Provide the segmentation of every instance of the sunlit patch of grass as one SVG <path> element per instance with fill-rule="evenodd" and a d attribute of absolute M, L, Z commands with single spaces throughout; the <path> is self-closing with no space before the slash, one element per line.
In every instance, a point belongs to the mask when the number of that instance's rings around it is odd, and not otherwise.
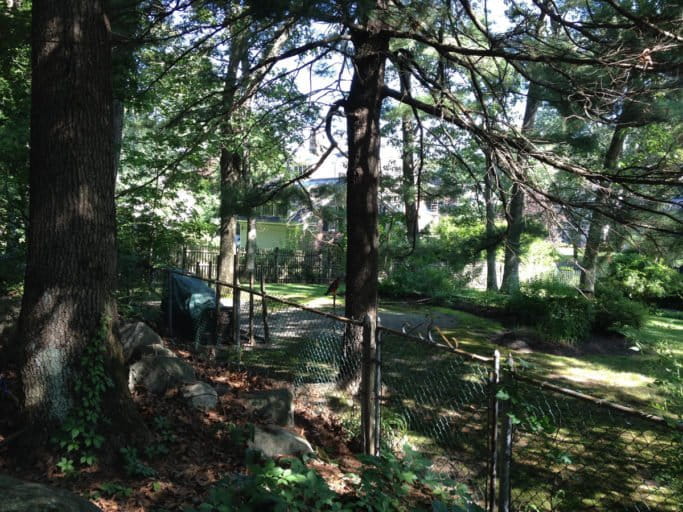
<path fill-rule="evenodd" d="M 650 317 L 642 328 L 629 330 L 624 334 L 641 350 L 631 355 L 585 355 L 573 357 L 537 352 L 521 354 L 493 344 L 491 340 L 505 330 L 498 322 L 466 313 L 439 307 L 412 306 L 396 308 L 392 306 L 391 311 L 429 314 L 435 311 L 453 316 L 457 320 L 456 327 L 441 329 L 451 339 L 457 340 L 459 348 L 479 355 L 490 356 L 497 348 L 504 358 L 511 352 L 520 365 L 528 367 L 541 377 L 548 378 L 606 399 L 629 404 L 643 408 L 649 407 L 665 398 L 653 384 L 661 375 L 662 369 L 657 365 L 658 360 L 655 349 L 658 344 L 666 342 L 676 357 L 683 359 L 683 315 L 665 311 Z"/>
<path fill-rule="evenodd" d="M 333 300 L 332 296 L 325 295 L 329 284 L 310 284 L 288 283 L 283 283 L 279 284 L 266 284 L 266 293 L 283 299 L 296 302 L 311 307 L 324 309 L 326 310 L 333 307 Z M 344 301 L 344 289 L 342 285 L 337 293 L 336 305 L 338 314 L 343 313 Z"/>

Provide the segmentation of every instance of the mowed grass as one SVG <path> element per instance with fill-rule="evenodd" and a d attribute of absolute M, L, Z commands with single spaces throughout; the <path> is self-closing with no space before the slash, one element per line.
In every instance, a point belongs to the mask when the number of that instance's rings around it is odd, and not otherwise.
<path fill-rule="evenodd" d="M 678 446 L 670 433 L 645 422 L 619 416 L 576 400 L 543 392 L 527 386 L 522 388 L 524 406 L 514 412 L 522 421 L 517 430 L 514 453 L 515 469 L 512 485 L 512 493 L 518 510 L 636 510 L 628 507 L 637 504 L 645 508 L 673 512 L 681 510 L 681 496 L 668 468 L 677 461 Z M 481 496 L 485 481 L 487 407 L 489 395 L 485 384 L 489 369 L 487 364 L 472 363 L 450 352 L 397 336 L 385 335 L 382 345 L 382 377 L 387 389 L 382 421 L 400 418 L 397 439 L 408 441 L 419 450 L 449 464 L 449 471 L 460 481 L 467 481 L 477 496 Z M 518 364 L 529 367 L 540 377 L 608 399 L 646 409 L 667 399 L 662 389 L 651 384 L 664 372 L 656 351 L 667 343 L 679 361 L 683 356 L 683 314 L 665 311 L 650 317 L 642 329 L 629 331 L 627 336 L 640 350 L 632 355 L 588 355 L 573 357 L 537 352 L 527 354 L 513 353 Z M 450 321 L 442 331 L 464 351 L 489 356 L 498 348 L 506 357 L 508 350 L 492 342 L 508 329 L 496 321 L 448 308 L 386 303 L 379 313 L 404 314 L 412 320 L 417 315 Z M 308 353 L 306 343 L 294 339 L 274 350 L 244 354 L 244 362 L 251 366 L 262 367 L 265 373 L 282 372 L 283 377 L 293 371 L 306 382 L 323 382 L 320 376 L 333 378 L 335 371 L 329 356 L 336 348 L 327 340 L 317 346 L 323 349 Z M 268 287 L 271 294 L 328 309 L 332 299 L 323 297 L 327 285 L 279 285 Z M 540 428 L 550 417 L 553 425 Z"/>
<path fill-rule="evenodd" d="M 455 319 L 455 327 L 441 329 L 449 338 L 457 341 L 459 349 L 490 357 L 497 348 L 505 358 L 511 352 L 518 364 L 528 368 L 540 377 L 550 379 L 561 385 L 593 394 L 598 397 L 636 407 L 650 409 L 657 404 L 668 404 L 670 415 L 683 414 L 683 405 L 673 403 L 667 391 L 653 384 L 659 379 L 667 377 L 667 368 L 662 365 L 658 353 L 665 344 L 679 363 L 683 365 L 683 313 L 665 310 L 650 316 L 641 329 L 629 329 L 624 333 L 633 344 L 634 349 L 631 355 L 592 354 L 572 357 L 542 352 L 522 353 L 496 345 L 493 340 L 508 329 L 496 321 L 449 308 L 420 305 L 397 305 L 391 304 L 380 308 L 380 312 L 432 315 L 436 313 L 445 314 Z M 267 286 L 267 293 L 286 299 L 327 310 L 332 307 L 332 297 L 324 295 L 328 284 L 275 284 Z M 337 300 L 337 313 L 343 313 L 343 294 Z M 416 364 L 420 362 L 420 346 L 415 346 Z"/>

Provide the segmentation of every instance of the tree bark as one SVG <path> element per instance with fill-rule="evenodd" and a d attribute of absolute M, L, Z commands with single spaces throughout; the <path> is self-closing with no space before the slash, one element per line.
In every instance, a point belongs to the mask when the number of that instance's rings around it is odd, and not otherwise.
<path fill-rule="evenodd" d="M 418 226 L 418 206 L 416 200 L 416 191 L 414 159 L 414 128 L 415 130 L 411 112 L 404 110 L 401 116 L 402 146 L 402 193 L 404 205 L 405 218 L 407 238 L 409 243 L 413 244 L 417 242 Z M 400 68 L 399 72 L 401 76 L 401 93 L 411 95 L 411 77 L 409 71 Z"/>
<path fill-rule="evenodd" d="M 487 152 L 486 159 L 486 172 L 484 182 L 484 194 L 486 222 L 486 230 L 487 246 L 486 251 L 487 273 L 487 291 L 498 291 L 496 260 L 497 245 L 494 241 L 496 236 L 495 227 L 495 197 L 493 193 L 493 187 L 496 181 L 495 174 L 495 167 L 489 154 Z"/>
<path fill-rule="evenodd" d="M 248 272 L 255 272 L 255 266 L 257 242 L 257 227 L 256 220 L 252 212 L 247 219 L 247 225 L 246 258 L 247 258 L 246 267 Z"/>
<path fill-rule="evenodd" d="M 519 184 L 515 182 L 512 186 L 511 191 L 511 197 L 506 215 L 508 225 L 505 246 L 505 250 L 503 274 L 501 285 L 501 290 L 508 294 L 516 292 L 519 288 L 520 284 L 519 277 L 519 265 L 521 253 L 521 239 L 524 229 L 524 204 L 525 200 L 524 193 Z"/>
<path fill-rule="evenodd" d="M 595 289 L 598 254 L 603 241 L 605 228 L 607 224 L 607 218 L 600 212 L 600 208 L 607 206 L 607 190 L 599 189 L 596 193 L 596 207 L 592 212 L 589 229 L 586 240 L 583 257 L 581 262 L 580 287 L 583 292 L 589 295 L 594 295 Z M 626 133 L 624 125 L 618 124 L 613 133 L 603 164 L 606 170 L 615 170 L 622 152 Z"/>
<path fill-rule="evenodd" d="M 237 231 L 237 220 L 234 203 L 233 190 L 238 181 L 241 170 L 241 159 L 239 154 L 224 147 L 221 151 L 220 164 L 220 216 L 218 270 L 218 280 L 225 283 L 233 283 L 233 265 L 234 257 L 237 251 L 236 241 Z"/>
<path fill-rule="evenodd" d="M 521 252 L 521 237 L 524 231 L 524 210 L 525 198 L 523 188 L 516 181 L 512 184 L 511 197 L 506 214 L 508 226 L 505 248 L 504 266 L 501 290 L 507 293 L 513 293 L 519 290 L 519 267 Z M 533 130 L 540 101 L 538 94 L 538 86 L 530 82 L 522 125 L 522 134 L 526 134 Z"/>
<path fill-rule="evenodd" d="M 345 310 L 346 316 L 362 322 L 367 314 L 375 324 L 377 311 L 378 257 L 378 189 L 380 169 L 380 115 L 389 38 L 380 31 L 368 26 L 367 30 L 352 30 L 351 35 L 355 50 L 354 59 L 354 75 L 345 108 L 347 123 L 348 152 L 347 187 L 347 253 Z M 349 385 L 357 376 L 363 336 L 361 327 L 350 325 L 347 330 L 343 359 L 345 363 L 341 385 Z"/>
<path fill-rule="evenodd" d="M 38 449 L 70 414 L 78 399 L 74 386 L 84 348 L 94 340 L 103 322 L 116 323 L 117 313 L 113 296 L 116 272 L 116 234 L 114 196 L 115 178 L 112 139 L 112 93 L 109 33 L 102 3 L 96 0 L 34 0 L 32 26 L 32 84 L 30 194 L 27 265 L 18 336 L 23 350 L 22 378 L 24 414 L 30 435 L 27 439 L 32 449 Z M 115 326 L 106 336 L 105 370 L 114 384 L 105 397 L 107 415 L 119 441 L 140 431 L 142 425 L 129 395 L 121 345 L 115 337 Z"/>
<path fill-rule="evenodd" d="M 224 144 L 221 150 L 219 167 L 220 177 L 220 213 L 218 271 L 218 281 L 232 284 L 234 276 L 233 263 L 237 248 L 236 244 L 237 224 L 235 193 L 243 166 L 242 155 L 236 148 L 235 139 L 236 133 L 231 119 L 233 112 L 238 82 L 238 71 L 247 50 L 245 31 L 238 35 L 238 27 L 233 27 L 233 38 L 226 75 L 223 96 L 223 109 L 227 116 L 222 129 Z"/>

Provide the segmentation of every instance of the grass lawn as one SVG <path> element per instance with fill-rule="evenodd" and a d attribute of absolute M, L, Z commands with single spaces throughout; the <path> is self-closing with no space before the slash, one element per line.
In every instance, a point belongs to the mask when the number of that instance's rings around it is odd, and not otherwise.
<path fill-rule="evenodd" d="M 681 497 L 667 472 L 677 460 L 678 447 L 669 432 L 663 433 L 645 422 L 624 418 L 567 397 L 561 397 L 523 386 L 519 388 L 521 398 L 512 407 L 521 424 L 516 429 L 512 494 L 518 510 L 623 510 L 634 503 L 664 511 L 680 511 Z M 489 397 L 487 383 L 490 365 L 475 363 L 433 346 L 411 342 L 400 336 L 385 335 L 382 344 L 382 380 L 386 388 L 382 411 L 383 439 L 397 448 L 405 441 L 434 459 L 436 466 L 459 481 L 465 482 L 480 499 L 485 489 Z M 571 357 L 539 352 L 514 355 L 518 363 L 532 367 L 538 376 L 615 401 L 630 404 L 644 410 L 669 398 L 663 389 L 651 385 L 665 371 L 656 352 L 667 342 L 676 358 L 683 362 L 683 314 L 664 312 L 650 317 L 643 328 L 626 333 L 641 350 L 630 355 L 590 355 Z M 272 332 L 282 332 L 285 336 L 270 350 L 244 351 L 243 360 L 247 366 L 284 379 L 296 379 L 305 384 L 327 383 L 337 375 L 335 354 L 339 353 L 341 337 L 320 335 L 328 324 L 309 313 L 300 313 L 291 318 L 274 316 Z M 379 308 L 385 319 L 411 320 L 413 326 L 428 315 L 465 351 L 490 356 L 497 347 L 506 356 L 506 349 L 491 342 L 507 329 L 497 321 L 449 308 L 386 302 Z M 269 294 L 329 310 L 333 301 L 324 295 L 326 285 L 284 284 L 267 286 Z M 358 410 L 349 404 L 334 410 L 348 423 L 358 423 Z M 313 335 L 310 339 L 287 335 L 298 330 Z"/>
<path fill-rule="evenodd" d="M 667 376 L 667 368 L 662 365 L 658 352 L 666 345 L 675 359 L 683 365 L 683 316 L 681 312 L 661 311 L 656 315 L 651 315 L 640 330 L 631 329 L 625 333 L 639 350 L 630 355 L 586 355 L 571 357 L 540 352 L 513 355 L 520 364 L 527 366 L 540 376 L 603 398 L 642 408 L 650 408 L 655 404 L 667 404 L 672 415 L 683 414 L 683 405 L 672 404 L 671 392 L 653 385 L 656 380 Z M 447 308 L 422 305 L 400 305 L 388 304 L 379 311 L 429 315 L 435 313 L 446 314 L 455 318 L 457 327 L 442 329 L 445 334 L 457 340 L 460 348 L 473 353 L 489 356 L 498 348 L 505 358 L 510 350 L 491 343 L 492 339 L 506 330 L 498 321 Z M 327 309 L 332 307 L 332 298 L 324 295 L 327 284 L 273 284 L 267 286 L 267 293 L 315 307 Z M 337 299 L 337 312 L 343 312 L 343 297 Z"/>

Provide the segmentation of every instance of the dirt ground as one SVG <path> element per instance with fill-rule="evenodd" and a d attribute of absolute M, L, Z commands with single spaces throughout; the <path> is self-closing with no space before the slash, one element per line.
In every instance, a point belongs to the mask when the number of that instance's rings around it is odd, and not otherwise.
<path fill-rule="evenodd" d="M 65 488 L 89 499 L 106 512 L 175 511 L 200 504 L 214 484 L 227 475 L 245 473 L 245 445 L 234 437 L 233 432 L 248 423 L 259 423 L 248 415 L 238 398 L 242 392 L 283 387 L 285 383 L 229 369 L 227 365 L 195 356 L 184 346 L 172 344 L 166 340 L 167 346 L 193 366 L 198 378 L 224 391 L 215 410 L 203 412 L 190 409 L 178 391 L 171 391 L 160 397 L 150 395 L 143 388 L 133 392 L 133 398 L 162 451 L 151 458 L 140 455 L 141 460 L 153 470 L 153 476 L 143 477 L 127 475 L 119 456 L 103 457 L 118 461 L 109 465 L 97 464 L 71 475 L 64 474 L 57 466 L 58 456 L 54 455 L 30 465 L 12 452 L 12 442 L 19 427 L 19 410 L 17 397 L 20 393 L 17 368 L 5 368 L 0 375 L 0 473 L 29 481 Z M 348 440 L 343 427 L 327 407 L 311 410 L 307 402 L 296 402 L 294 432 L 307 438 L 326 457 L 310 462 L 337 492 L 347 493 L 347 474 L 358 471 L 359 463 L 353 454 L 358 452 L 358 447 Z"/>

